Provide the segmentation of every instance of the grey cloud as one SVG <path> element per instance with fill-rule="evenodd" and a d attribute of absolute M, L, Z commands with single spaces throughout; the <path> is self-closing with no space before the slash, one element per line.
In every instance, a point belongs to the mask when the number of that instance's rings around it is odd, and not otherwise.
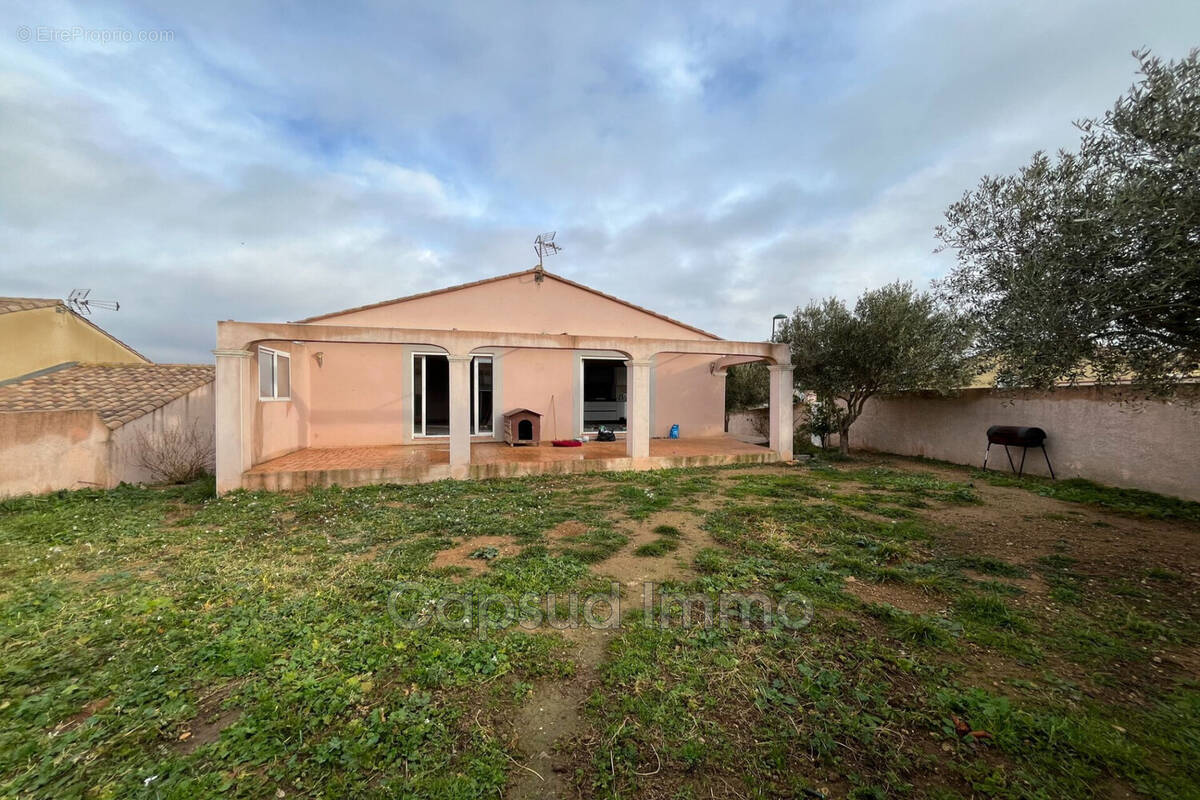
<path fill-rule="evenodd" d="M 894 4 L 549 4 L 523 13 L 492 3 L 395 8 L 380 3 L 337 14 L 316 6 L 283 15 L 238 3 L 63 5 L 48 24 L 102 24 L 175 29 L 172 44 L 84 48 L 0 40 L 0 294 L 62 295 L 75 285 L 123 300 L 123 311 L 97 320 L 156 359 L 207 360 L 217 318 L 290 319 L 530 266 L 532 235 L 556 227 L 567 249 L 548 266 L 568 276 L 727 336 L 761 338 L 772 314 L 830 293 L 847 296 L 895 278 L 924 282 L 945 270 L 950 255 L 934 256 L 932 231 L 946 205 L 987 172 L 1012 170 L 1034 151 L 1072 143 L 1071 119 L 1101 112 L 1133 78 L 1129 50 L 1146 44 L 1171 57 L 1192 46 L 1200 9 L 1175 3 L 958 4 L 913 2 Z M 11 15 L 34 25 L 49 13 L 32 2 Z"/>

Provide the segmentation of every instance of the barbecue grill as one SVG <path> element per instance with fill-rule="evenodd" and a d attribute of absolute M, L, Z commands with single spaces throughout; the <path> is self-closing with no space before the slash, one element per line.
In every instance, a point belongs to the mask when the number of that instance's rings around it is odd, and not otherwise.
<path fill-rule="evenodd" d="M 1046 433 L 1043 429 L 1036 427 L 1006 426 L 990 426 L 987 431 L 988 443 L 982 468 L 986 470 L 990 449 L 993 444 L 1004 446 L 1011 470 L 1019 475 L 1022 475 L 1027 451 L 1030 447 L 1041 449 L 1052 479 L 1055 477 L 1052 466 L 1045 448 Z M 1009 450 L 1010 446 L 1022 448 L 1022 454 L 1019 468 L 1015 466 Z"/>

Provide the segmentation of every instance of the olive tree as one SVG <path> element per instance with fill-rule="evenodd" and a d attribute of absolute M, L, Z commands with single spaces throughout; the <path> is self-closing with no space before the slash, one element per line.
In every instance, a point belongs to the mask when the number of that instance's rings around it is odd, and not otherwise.
<path fill-rule="evenodd" d="M 957 266 L 940 286 L 946 298 L 967 311 L 980 326 L 979 351 L 995 364 L 999 385 L 1048 388 L 1060 381 L 1092 380 L 1101 383 L 1129 379 L 1163 392 L 1196 370 L 1200 356 L 1200 58 L 1194 50 L 1184 60 L 1166 63 L 1143 52 L 1134 53 L 1140 64 L 1140 78 L 1102 118 L 1078 122 L 1082 137 L 1076 152 L 1060 151 L 1054 158 L 1040 152 L 1014 175 L 986 177 L 946 211 L 946 222 L 936 230 L 943 247 L 957 251 Z"/>
<path fill-rule="evenodd" d="M 730 414 L 764 406 L 769 403 L 769 371 L 764 363 L 747 363 L 728 367 L 726 371 L 725 392 L 725 414 L 727 427 Z"/>
<path fill-rule="evenodd" d="M 913 390 L 932 390 L 946 394 L 967 384 L 974 373 L 968 351 L 972 335 L 965 321 L 953 312 L 939 307 L 931 294 L 915 292 L 910 284 L 897 282 L 862 294 L 852 310 L 835 297 L 797 309 L 784 326 L 779 338 L 791 345 L 796 387 L 813 392 L 821 401 L 837 400 L 836 423 L 841 453 L 849 453 L 849 431 L 871 396 Z"/>

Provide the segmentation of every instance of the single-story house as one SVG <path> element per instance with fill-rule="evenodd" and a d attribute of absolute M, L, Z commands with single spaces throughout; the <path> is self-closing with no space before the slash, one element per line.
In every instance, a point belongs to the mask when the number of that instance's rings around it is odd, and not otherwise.
<path fill-rule="evenodd" d="M 770 448 L 749 445 L 724 436 L 724 366 L 760 360 L 772 365 L 772 397 L 792 398 L 791 360 L 786 344 L 724 340 L 711 333 L 537 268 L 443 289 L 314 316 L 291 323 L 220 321 L 217 331 L 217 490 L 412 481 L 600 469 L 634 469 L 691 464 L 792 458 L 792 403 L 774 401 Z M 541 447 L 510 449 L 503 442 L 504 412 L 523 408 L 540 415 Z M 589 439 L 581 448 L 550 447 L 552 440 Z M 593 441 L 602 427 L 617 433 L 616 443 Z M 679 439 L 667 439 L 676 425 Z"/>
<path fill-rule="evenodd" d="M 162 477 L 155 473 L 157 448 L 187 448 L 194 453 L 167 454 L 169 458 L 196 457 L 207 461 L 211 470 L 214 417 L 214 367 L 210 365 L 151 364 L 80 364 L 67 364 L 0 385 L 0 496 L 94 487 L 110 488 L 121 483 L 153 483 Z"/>

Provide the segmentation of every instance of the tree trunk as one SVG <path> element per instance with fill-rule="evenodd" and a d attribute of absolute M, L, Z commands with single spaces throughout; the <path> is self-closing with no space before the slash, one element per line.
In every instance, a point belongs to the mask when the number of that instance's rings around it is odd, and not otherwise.
<path fill-rule="evenodd" d="M 839 422 L 839 452 L 843 455 L 848 455 L 850 451 L 849 442 L 849 431 L 852 424 L 861 414 L 866 401 L 872 394 L 867 394 L 859 398 L 851 398 L 846 400 L 846 412 Z"/>

